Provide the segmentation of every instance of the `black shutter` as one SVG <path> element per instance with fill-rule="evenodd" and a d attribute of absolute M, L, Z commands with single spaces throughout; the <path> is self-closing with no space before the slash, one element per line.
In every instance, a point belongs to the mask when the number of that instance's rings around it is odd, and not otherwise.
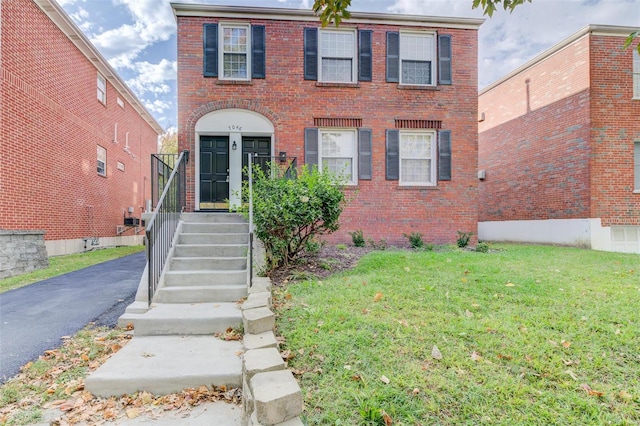
<path fill-rule="evenodd" d="M 359 179 L 364 180 L 372 180 L 372 133 L 371 129 L 359 129 L 358 134 L 358 159 Z"/>
<path fill-rule="evenodd" d="M 438 54 L 439 68 L 438 70 L 439 84 L 446 85 L 452 85 L 452 56 L 451 35 L 440 35 L 438 38 Z"/>
<path fill-rule="evenodd" d="M 218 28 L 217 24 L 204 24 L 203 29 L 203 76 L 208 77 L 218 77 Z"/>
<path fill-rule="evenodd" d="M 317 80 L 318 66 L 318 32 L 317 28 L 304 28 L 304 80 Z"/>
<path fill-rule="evenodd" d="M 259 79 L 264 79 L 266 75 L 265 66 L 266 59 L 265 38 L 265 26 L 256 26 L 251 26 L 252 36 L 251 44 L 252 52 L 252 78 Z"/>
<path fill-rule="evenodd" d="M 372 81 L 372 30 L 362 30 L 358 32 L 359 40 L 359 56 L 358 60 L 359 72 L 359 81 Z"/>
<path fill-rule="evenodd" d="M 399 130 L 386 130 L 386 180 L 399 180 L 400 167 L 399 156 Z"/>
<path fill-rule="evenodd" d="M 438 132 L 438 180 L 445 181 L 450 181 L 452 172 L 451 155 L 451 130 L 443 130 Z"/>
<path fill-rule="evenodd" d="M 386 82 L 399 82 L 400 62 L 399 54 L 400 42 L 399 32 L 387 32 L 386 72 Z"/>
<path fill-rule="evenodd" d="M 309 170 L 314 166 L 318 166 L 319 157 L 318 148 L 318 128 L 305 128 L 304 133 L 305 160 L 305 164 L 308 166 Z"/>

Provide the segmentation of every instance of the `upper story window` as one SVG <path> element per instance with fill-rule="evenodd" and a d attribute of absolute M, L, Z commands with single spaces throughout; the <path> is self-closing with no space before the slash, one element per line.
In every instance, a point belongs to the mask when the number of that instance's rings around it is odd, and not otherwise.
<path fill-rule="evenodd" d="M 633 99 L 640 99 L 640 55 L 635 47 L 633 50 Z"/>
<path fill-rule="evenodd" d="M 97 171 L 98 175 L 105 176 L 106 176 L 106 164 L 107 158 L 106 149 L 98 144 L 97 149 Z"/>
<path fill-rule="evenodd" d="M 265 26 L 229 23 L 220 23 L 218 24 L 205 24 L 203 28 L 203 61 L 204 69 L 202 74 L 206 77 L 218 77 L 222 80 L 231 80 L 248 81 L 252 79 L 265 78 L 266 47 Z"/>
<path fill-rule="evenodd" d="M 435 69 L 434 62 L 436 54 L 435 49 L 435 34 L 400 33 L 400 83 L 412 85 L 433 85 L 435 81 Z"/>
<path fill-rule="evenodd" d="M 99 73 L 97 75 L 97 99 L 102 103 L 106 105 L 106 78 Z"/>
<path fill-rule="evenodd" d="M 433 32 L 422 31 L 424 32 L 387 32 L 386 81 L 395 82 L 405 85 L 423 86 L 448 85 L 452 84 L 452 56 L 451 35 L 437 35 Z"/>
<path fill-rule="evenodd" d="M 315 80 L 327 83 L 356 83 L 360 81 L 372 81 L 372 30 L 320 30 L 316 28 L 304 28 L 304 80 Z"/>
<path fill-rule="evenodd" d="M 220 30 L 222 37 L 222 49 L 220 49 L 219 60 L 222 64 L 221 71 L 222 73 L 221 78 L 226 79 L 233 79 L 246 80 L 250 78 L 248 72 L 250 65 L 250 57 L 249 52 L 250 48 L 249 35 L 250 28 L 248 26 L 228 25 L 221 25 Z"/>
<path fill-rule="evenodd" d="M 340 82 L 353 83 L 357 81 L 356 35 L 355 31 L 320 30 L 320 46 L 319 69 L 320 71 L 319 80 L 325 82 Z"/>

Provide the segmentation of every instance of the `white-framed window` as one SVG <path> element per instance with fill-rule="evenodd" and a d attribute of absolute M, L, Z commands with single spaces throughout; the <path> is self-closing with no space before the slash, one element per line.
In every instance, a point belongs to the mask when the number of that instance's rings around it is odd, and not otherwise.
<path fill-rule="evenodd" d="M 221 40 L 219 52 L 220 74 L 220 79 L 241 80 L 250 80 L 250 75 L 251 65 L 250 26 L 239 24 L 223 24 L 219 24 L 219 39 Z"/>
<path fill-rule="evenodd" d="M 336 82 L 355 83 L 357 79 L 356 31 L 334 30 L 321 30 L 319 33 L 319 81 L 324 82 Z"/>
<path fill-rule="evenodd" d="M 634 192 L 640 193 L 640 140 L 634 142 Z"/>
<path fill-rule="evenodd" d="M 102 103 L 106 105 L 106 78 L 99 73 L 97 75 L 97 99 Z"/>
<path fill-rule="evenodd" d="M 107 152 L 105 148 L 99 145 L 97 147 L 97 171 L 98 175 L 105 176 L 106 176 L 106 168 L 107 156 Z"/>
<path fill-rule="evenodd" d="M 633 52 L 633 99 L 640 99 L 640 55 L 634 45 Z"/>
<path fill-rule="evenodd" d="M 417 186 L 432 186 L 436 185 L 436 159 L 437 139 L 435 131 L 400 131 L 399 136 L 400 185 Z"/>
<path fill-rule="evenodd" d="M 415 85 L 436 85 L 436 33 L 400 32 L 400 84 Z"/>
<path fill-rule="evenodd" d="M 344 177 L 348 184 L 353 185 L 357 184 L 357 139 L 355 130 L 337 129 L 320 129 L 319 148 L 319 163 L 322 164 L 322 169 L 331 171 Z"/>
<path fill-rule="evenodd" d="M 124 109 L 125 108 L 125 104 L 123 100 L 119 97 L 117 97 L 117 104 L 120 108 Z"/>

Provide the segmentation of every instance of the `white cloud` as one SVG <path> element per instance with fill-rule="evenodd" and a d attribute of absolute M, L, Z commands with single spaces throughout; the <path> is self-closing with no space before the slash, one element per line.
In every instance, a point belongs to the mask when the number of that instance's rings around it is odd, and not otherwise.
<path fill-rule="evenodd" d="M 147 62 L 137 62 L 132 65 L 138 75 L 134 78 L 127 80 L 127 85 L 140 96 L 148 93 L 152 93 L 156 95 L 171 93 L 171 87 L 164 82 L 177 79 L 177 65 L 175 61 L 170 61 L 166 59 L 162 59 L 159 63 L 155 64 Z"/>
<path fill-rule="evenodd" d="M 65 7 L 69 6 L 76 3 L 79 0 L 57 0 L 57 2 L 60 6 Z M 86 0 L 80 0 L 79 1 L 83 2 Z"/>
<path fill-rule="evenodd" d="M 83 7 L 78 7 L 77 11 L 69 15 L 79 28 L 85 33 L 86 33 L 92 28 L 94 24 L 86 19 L 89 19 L 89 14 L 86 9 L 82 8 Z"/>
<path fill-rule="evenodd" d="M 157 114 L 161 115 L 167 110 L 171 109 L 172 107 L 171 103 L 163 101 L 164 100 L 155 99 L 157 100 L 151 101 L 145 100 L 145 107 L 150 111 Z"/>
<path fill-rule="evenodd" d="M 108 58 L 111 65 L 118 69 L 134 67 L 134 62 L 145 49 L 155 43 L 168 40 L 177 31 L 172 11 L 168 2 L 155 0 L 117 0 L 117 4 L 126 6 L 133 19 L 133 24 L 124 24 L 116 28 L 105 31 L 92 37 L 92 43 Z"/>

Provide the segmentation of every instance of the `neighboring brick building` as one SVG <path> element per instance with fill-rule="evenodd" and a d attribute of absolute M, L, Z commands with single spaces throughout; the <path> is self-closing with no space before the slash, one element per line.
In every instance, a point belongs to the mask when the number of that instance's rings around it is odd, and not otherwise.
<path fill-rule="evenodd" d="M 480 92 L 479 101 L 479 169 L 486 177 L 479 185 L 480 205 L 479 239 L 554 243 L 575 245 L 610 251 L 640 252 L 640 59 L 635 49 L 621 49 L 625 39 L 634 29 L 630 28 L 590 25 L 564 40 Z"/>
<path fill-rule="evenodd" d="M 350 181 L 346 191 L 350 201 L 341 219 L 341 227 L 331 241 L 351 242 L 348 233 L 362 228 L 364 237 L 396 244 L 408 242 L 402 233 L 421 232 L 426 243 L 455 243 L 458 231 L 477 232 L 477 34 L 481 19 L 410 16 L 354 12 L 340 27 L 321 27 L 318 17 L 304 10 L 173 4 L 178 26 L 178 105 L 179 148 L 191 150 L 188 190 L 188 209 L 199 211 L 226 206 L 225 199 L 237 204 L 241 180 L 241 163 L 247 152 L 297 158 L 298 164 L 322 164 L 332 170 L 345 170 Z"/>
<path fill-rule="evenodd" d="M 2 126 L 0 130 L 0 230 L 44 230 L 48 255 L 57 255 L 99 247 L 142 243 L 142 228 L 117 229 L 123 224 L 123 216 L 140 217 L 141 209 L 150 197 L 150 154 L 157 151 L 157 135 L 163 131 L 136 97 L 54 0 L 1 0 L 0 98 Z"/>

